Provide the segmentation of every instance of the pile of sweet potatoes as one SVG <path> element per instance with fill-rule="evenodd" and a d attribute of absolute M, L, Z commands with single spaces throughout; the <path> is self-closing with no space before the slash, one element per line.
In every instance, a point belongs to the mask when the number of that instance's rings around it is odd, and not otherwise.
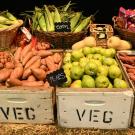
<path fill-rule="evenodd" d="M 13 55 L 13 59 L 11 59 L 9 58 L 7 53 L 3 52 L 3 54 L 0 53 L 0 84 L 8 87 L 15 86 L 39 86 L 50 87 L 49 84 L 46 79 L 46 75 L 60 68 L 62 63 L 62 53 L 58 52 L 50 51 L 52 50 L 39 49 L 39 45 L 38 48 L 38 50 L 35 46 L 34 48 L 30 42 L 29 44 L 22 48 L 23 47 L 18 47 Z"/>
<path fill-rule="evenodd" d="M 124 67 L 129 77 L 135 86 L 135 56 L 133 55 L 128 55 L 128 54 L 124 52 L 120 52 L 122 53 L 119 53 L 119 59 L 121 60 Z"/>

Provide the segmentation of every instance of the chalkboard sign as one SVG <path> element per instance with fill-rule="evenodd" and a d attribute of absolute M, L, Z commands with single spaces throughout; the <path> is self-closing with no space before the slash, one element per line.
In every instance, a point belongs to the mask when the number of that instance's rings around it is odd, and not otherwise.
<path fill-rule="evenodd" d="M 61 86 L 61 84 L 67 81 L 66 75 L 65 74 L 63 68 L 60 69 L 55 71 L 49 74 L 48 74 L 46 78 L 51 86 Z"/>
<path fill-rule="evenodd" d="M 59 22 L 55 23 L 55 31 L 58 32 L 71 32 L 70 22 Z"/>

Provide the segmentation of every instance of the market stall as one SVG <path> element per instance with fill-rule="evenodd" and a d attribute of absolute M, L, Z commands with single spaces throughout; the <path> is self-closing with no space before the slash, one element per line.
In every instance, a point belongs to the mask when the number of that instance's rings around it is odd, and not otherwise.
<path fill-rule="evenodd" d="M 35 5 L 32 11 L 23 11 L 17 16 L 8 10 L 4 10 L 0 12 L 0 96 L 1 100 L 0 111 L 0 121 L 1 125 L 0 132 L 5 135 L 10 134 L 19 135 L 23 134 L 30 135 L 38 134 L 63 135 L 63 134 L 72 135 L 81 134 L 134 134 L 135 119 L 134 112 L 135 68 L 134 47 L 135 49 L 134 38 L 135 27 L 134 24 L 134 19 L 135 11 L 131 9 L 125 9 L 124 7 L 120 7 L 116 15 L 110 17 L 113 25 L 106 22 L 102 23 L 96 23 L 96 16 L 101 11 L 97 10 L 94 13 L 86 14 L 82 11 L 74 8 L 75 4 L 69 1 L 64 5 L 60 6 L 53 4 Z"/>

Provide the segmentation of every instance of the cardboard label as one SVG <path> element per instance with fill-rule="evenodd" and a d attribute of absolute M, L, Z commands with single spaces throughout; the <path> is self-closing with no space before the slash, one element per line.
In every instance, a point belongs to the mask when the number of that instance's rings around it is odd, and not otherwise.
<path fill-rule="evenodd" d="M 55 31 L 58 32 L 71 32 L 70 22 L 57 22 L 59 23 L 55 23 Z"/>
<path fill-rule="evenodd" d="M 60 69 L 55 71 L 49 74 L 48 74 L 46 78 L 51 86 L 59 86 L 63 83 L 67 81 L 66 75 L 65 74 L 63 68 Z"/>

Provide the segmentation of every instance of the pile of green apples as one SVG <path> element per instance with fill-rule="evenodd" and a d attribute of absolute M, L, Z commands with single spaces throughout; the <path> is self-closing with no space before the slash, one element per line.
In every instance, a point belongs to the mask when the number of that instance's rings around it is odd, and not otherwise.
<path fill-rule="evenodd" d="M 63 68 L 67 78 L 67 80 L 66 82 L 62 84 L 62 87 L 81 88 L 127 88 L 128 86 L 127 82 L 123 79 L 122 72 L 118 65 L 118 64 L 115 59 L 116 51 L 114 48 L 107 48 L 107 49 L 100 47 L 84 47 L 84 48 L 76 50 L 67 51 L 64 53 L 63 64 L 62 68 Z"/>

